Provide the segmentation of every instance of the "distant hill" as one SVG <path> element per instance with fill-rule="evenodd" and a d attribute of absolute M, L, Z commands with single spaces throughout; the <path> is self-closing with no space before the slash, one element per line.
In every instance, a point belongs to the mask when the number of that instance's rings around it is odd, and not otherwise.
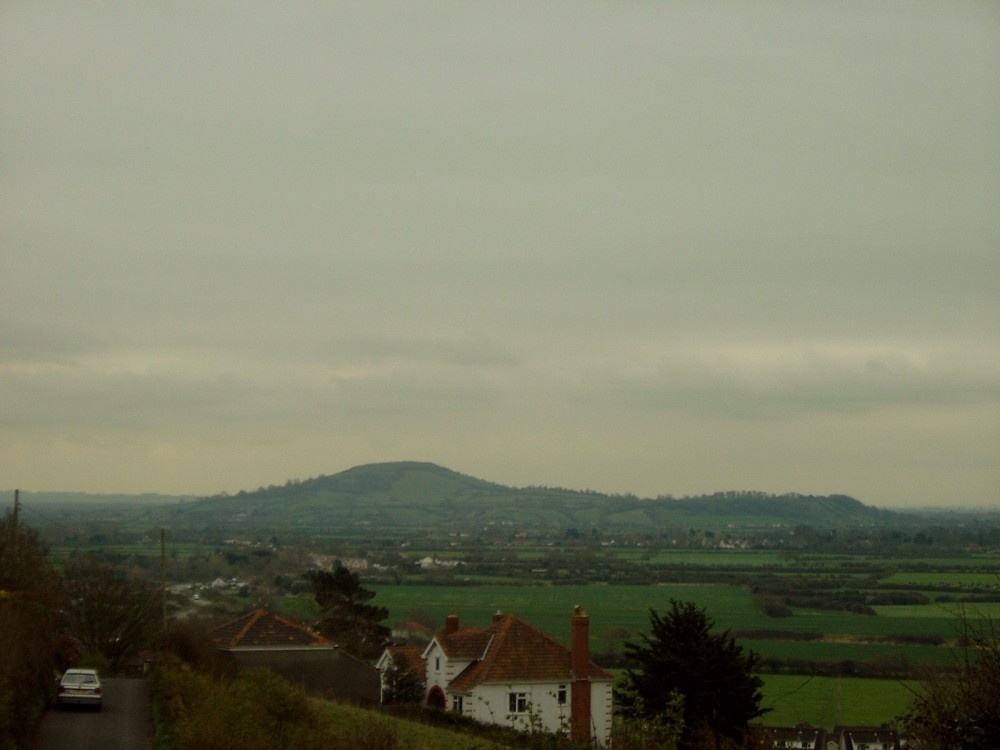
<path fill-rule="evenodd" d="M 756 492 L 729 492 L 697 497 L 644 499 L 629 495 L 610 495 L 594 492 L 542 487 L 515 488 L 477 479 L 428 462 L 394 462 L 359 466 L 337 474 L 189 502 L 177 503 L 157 509 L 144 508 L 149 520 L 182 526 L 205 525 L 257 528 L 432 528 L 472 529 L 493 525 L 557 529 L 630 529 L 680 527 L 718 528 L 810 525 L 821 528 L 899 524 L 907 516 L 871 507 L 847 496 L 770 495 Z"/>

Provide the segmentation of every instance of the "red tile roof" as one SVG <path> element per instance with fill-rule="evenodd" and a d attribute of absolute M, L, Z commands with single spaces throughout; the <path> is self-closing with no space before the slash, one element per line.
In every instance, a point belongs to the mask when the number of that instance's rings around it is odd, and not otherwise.
<path fill-rule="evenodd" d="M 302 624 L 291 619 L 274 613 L 265 608 L 260 608 L 233 621 L 217 627 L 210 631 L 210 636 L 220 647 L 231 648 L 292 646 L 333 646 L 331 641 Z"/>
<path fill-rule="evenodd" d="M 452 659 L 467 660 L 478 660 L 484 656 L 486 649 L 493 637 L 492 629 L 472 627 L 464 627 L 452 633 L 445 633 L 437 636 L 437 640 L 448 657 Z"/>
<path fill-rule="evenodd" d="M 453 633 L 438 636 L 438 641 L 449 659 L 472 659 L 473 663 L 451 682 L 449 690 L 466 691 L 481 683 L 494 682 L 571 682 L 577 677 L 599 680 L 611 680 L 614 676 L 589 661 L 586 675 L 574 675 L 571 666 L 571 651 L 552 637 L 514 615 L 504 615 L 487 628 L 462 628 Z"/>
<path fill-rule="evenodd" d="M 420 646 L 390 645 L 388 648 L 390 654 L 401 656 L 406 665 L 417 677 L 422 682 L 426 682 L 426 663 L 422 657 L 424 647 Z"/>

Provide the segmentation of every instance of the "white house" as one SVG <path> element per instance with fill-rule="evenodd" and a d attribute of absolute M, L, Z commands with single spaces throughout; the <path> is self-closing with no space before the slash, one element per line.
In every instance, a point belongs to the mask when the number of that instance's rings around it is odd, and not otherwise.
<path fill-rule="evenodd" d="M 827 746 L 829 750 L 900 750 L 901 744 L 899 734 L 895 729 L 883 727 L 857 726 L 836 726 L 828 740 Z"/>
<path fill-rule="evenodd" d="M 613 702 L 613 675 L 589 661 L 589 617 L 582 607 L 576 606 L 571 622 L 571 648 L 567 648 L 550 636 L 515 616 L 498 613 L 489 628 L 459 627 L 458 615 L 447 617 L 445 632 L 435 637 L 422 653 L 426 674 L 426 703 L 452 710 L 479 721 L 525 729 L 536 727 L 553 732 L 564 732 L 577 741 L 593 741 L 606 746 L 610 742 Z"/>

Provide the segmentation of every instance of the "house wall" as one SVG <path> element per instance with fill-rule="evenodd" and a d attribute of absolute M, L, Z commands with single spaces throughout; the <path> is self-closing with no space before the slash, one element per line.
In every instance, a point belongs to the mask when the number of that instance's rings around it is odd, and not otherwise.
<path fill-rule="evenodd" d="M 530 729 L 533 721 L 537 721 L 548 732 L 568 732 L 570 711 L 569 698 L 570 682 L 565 684 L 567 700 L 563 706 L 557 703 L 558 684 L 542 683 L 480 684 L 463 699 L 463 713 L 484 723 L 498 724 L 522 730 Z M 509 693 L 524 693 L 528 704 L 526 712 L 511 714 L 509 708 Z"/>
<path fill-rule="evenodd" d="M 607 746 L 610 742 L 612 728 L 613 710 L 613 681 L 596 681 L 591 683 L 592 687 L 591 702 L 591 720 L 593 727 L 592 731 L 594 736 L 600 744 Z"/>
<path fill-rule="evenodd" d="M 459 675 L 472 662 L 468 660 L 459 660 L 449 659 L 436 641 L 433 641 L 425 652 L 426 674 L 426 683 L 425 698 L 434 687 L 438 687 L 447 694 L 447 685 Z"/>
<path fill-rule="evenodd" d="M 531 729 L 533 724 L 549 732 L 560 732 L 568 734 L 570 730 L 570 692 L 573 684 L 568 681 L 564 683 L 533 683 L 481 684 L 468 694 L 462 696 L 462 711 L 464 715 L 484 723 L 498 724 L 521 730 Z M 610 740 L 612 701 L 612 682 L 593 682 L 592 687 L 592 720 L 594 737 L 600 744 L 607 745 Z M 528 710 L 522 713 L 510 714 L 510 693 L 523 693 L 527 698 Z M 560 705 L 558 698 L 560 684 L 566 689 L 566 702 Z M 452 708 L 451 693 L 448 706 Z"/>

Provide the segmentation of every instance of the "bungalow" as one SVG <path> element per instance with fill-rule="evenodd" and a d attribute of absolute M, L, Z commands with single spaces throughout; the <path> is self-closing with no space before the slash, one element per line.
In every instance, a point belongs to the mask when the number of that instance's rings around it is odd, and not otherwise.
<path fill-rule="evenodd" d="M 312 693 L 331 699 L 364 704 L 374 704 L 379 701 L 380 689 L 379 673 L 366 662 L 345 652 L 325 637 L 302 624 L 262 607 L 254 611 L 211 630 L 210 634 L 220 652 L 237 668 L 259 667 L 267 668 Z"/>
<path fill-rule="evenodd" d="M 613 702 L 613 675 L 589 661 L 589 617 L 582 607 L 576 606 L 571 622 L 571 648 L 567 648 L 550 636 L 515 616 L 497 613 L 489 627 L 460 627 L 457 614 L 448 615 L 444 633 L 435 636 L 421 654 L 426 678 L 425 700 L 428 705 L 447 708 L 479 721 L 524 729 L 539 727 L 550 732 L 567 732 L 574 741 L 592 742 L 606 746 L 610 743 Z"/>

